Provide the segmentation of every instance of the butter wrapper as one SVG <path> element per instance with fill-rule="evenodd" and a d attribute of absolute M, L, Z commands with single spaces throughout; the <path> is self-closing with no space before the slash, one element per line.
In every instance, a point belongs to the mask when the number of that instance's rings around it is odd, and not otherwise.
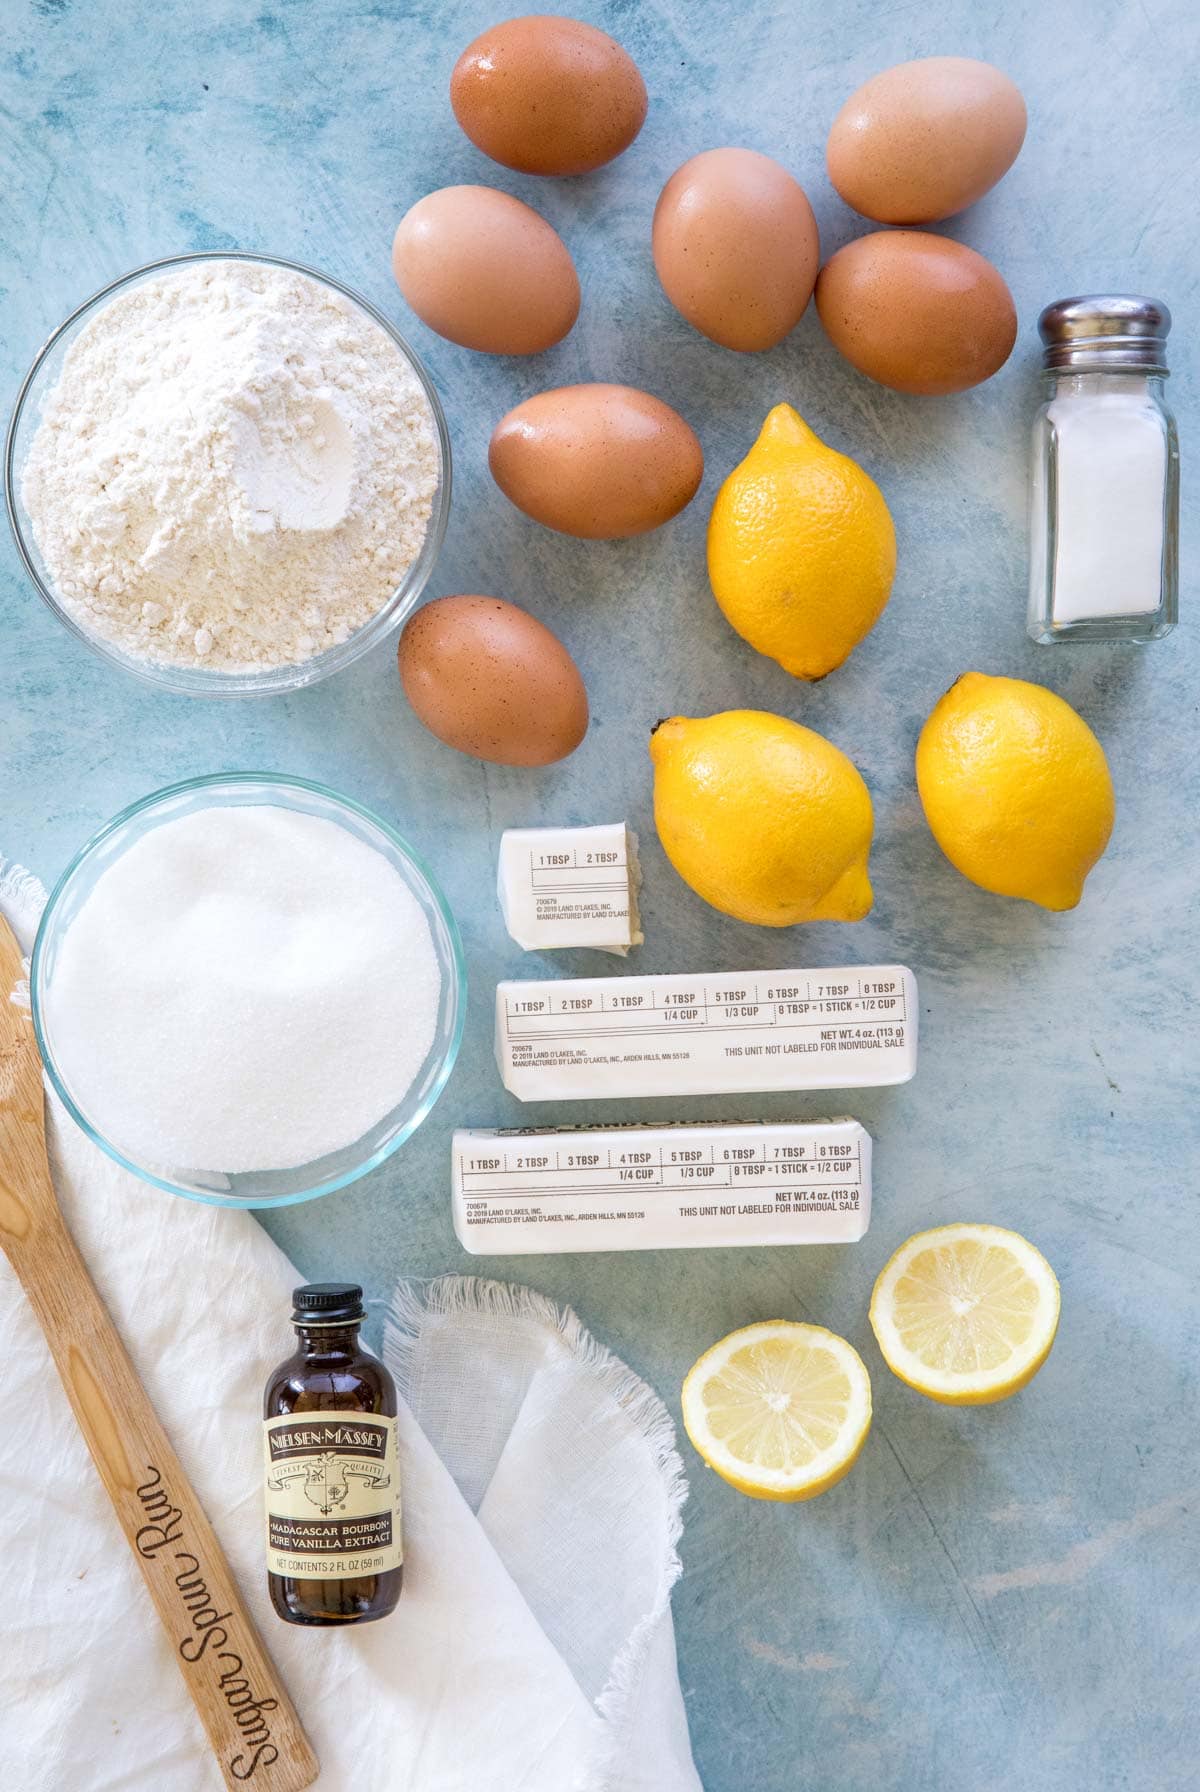
<path fill-rule="evenodd" d="M 916 1070 L 918 1007 L 916 980 L 909 968 L 894 965 L 802 970 L 500 982 L 496 993 L 495 1051 L 505 1088 L 524 1101 L 865 1088 L 906 1082 Z"/>
<path fill-rule="evenodd" d="M 471 1254 L 500 1255 L 744 1246 L 841 1244 L 862 1239 L 870 1223 L 872 1139 L 856 1120 L 842 1119 L 810 1123 L 683 1124 L 653 1127 L 480 1130 L 456 1131 L 452 1144 L 453 1224 L 461 1245 Z"/>
<path fill-rule="evenodd" d="M 637 858 L 637 839 L 623 823 L 588 827 L 506 830 L 501 839 L 496 890 L 508 933 L 526 951 L 588 946 L 623 956 L 642 941 L 637 903 L 640 874 Z"/>

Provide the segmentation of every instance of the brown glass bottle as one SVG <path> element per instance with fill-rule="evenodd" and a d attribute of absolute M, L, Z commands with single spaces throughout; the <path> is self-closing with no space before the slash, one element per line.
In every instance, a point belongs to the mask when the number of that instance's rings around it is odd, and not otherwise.
<path fill-rule="evenodd" d="M 271 1375 L 263 1398 L 268 1574 L 271 1602 L 282 1620 L 299 1625 L 330 1626 L 371 1621 L 391 1613 L 399 1599 L 403 1577 L 399 1472 L 396 1451 L 396 1390 L 388 1369 L 359 1344 L 359 1328 L 365 1316 L 361 1288 L 350 1284 L 315 1284 L 296 1289 L 293 1298 L 298 1347 Z"/>

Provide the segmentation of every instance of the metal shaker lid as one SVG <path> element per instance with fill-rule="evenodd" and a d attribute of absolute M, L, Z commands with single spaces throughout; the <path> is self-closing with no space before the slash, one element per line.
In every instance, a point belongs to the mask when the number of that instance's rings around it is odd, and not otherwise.
<path fill-rule="evenodd" d="M 1044 345 L 1044 365 L 1049 370 L 1136 372 L 1166 374 L 1166 339 L 1171 327 L 1171 315 L 1165 303 L 1142 295 L 1084 295 L 1060 300 L 1043 309 L 1037 326 Z"/>

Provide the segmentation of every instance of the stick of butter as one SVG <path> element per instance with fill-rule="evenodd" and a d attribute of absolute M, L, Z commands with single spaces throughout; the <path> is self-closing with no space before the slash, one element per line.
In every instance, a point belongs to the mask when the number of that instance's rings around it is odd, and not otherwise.
<path fill-rule="evenodd" d="M 871 1138 L 855 1120 L 843 1119 L 816 1123 L 685 1124 L 651 1127 L 479 1130 L 457 1131 L 452 1142 L 453 1224 L 461 1245 L 470 1253 L 496 1255 L 700 1247 L 846 1243 L 861 1239 L 868 1229 L 871 1201 Z"/>
<path fill-rule="evenodd" d="M 508 933 L 525 950 L 592 947 L 621 955 L 642 942 L 637 905 L 637 889 L 640 882 L 636 836 L 622 823 L 589 827 L 506 830 L 501 839 L 498 868 L 498 898 Z"/>
<path fill-rule="evenodd" d="M 918 1006 L 915 978 L 909 968 L 892 966 L 499 983 L 496 998 L 495 1051 L 505 1088 L 524 1101 L 855 1088 L 904 1083 L 916 1070 Z"/>

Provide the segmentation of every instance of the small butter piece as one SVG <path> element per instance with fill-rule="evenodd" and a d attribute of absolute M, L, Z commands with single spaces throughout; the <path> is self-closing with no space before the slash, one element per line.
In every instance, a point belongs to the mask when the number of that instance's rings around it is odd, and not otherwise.
<path fill-rule="evenodd" d="M 906 1083 L 916 1070 L 918 1005 L 915 977 L 905 966 L 891 966 L 502 982 L 497 986 L 495 1048 L 504 1087 L 523 1101 L 857 1088 Z"/>
<path fill-rule="evenodd" d="M 683 1124 L 654 1127 L 476 1130 L 455 1132 L 452 1145 L 453 1226 L 468 1253 L 495 1255 L 708 1247 L 847 1243 L 863 1238 L 870 1222 L 872 1139 L 856 1121 L 844 1119 L 810 1123 Z"/>
<path fill-rule="evenodd" d="M 589 827 L 506 830 L 501 839 L 498 874 L 498 897 L 508 933 L 525 950 L 590 947 L 621 955 L 643 941 L 637 909 L 637 890 L 640 884 L 636 836 L 622 823 Z"/>

